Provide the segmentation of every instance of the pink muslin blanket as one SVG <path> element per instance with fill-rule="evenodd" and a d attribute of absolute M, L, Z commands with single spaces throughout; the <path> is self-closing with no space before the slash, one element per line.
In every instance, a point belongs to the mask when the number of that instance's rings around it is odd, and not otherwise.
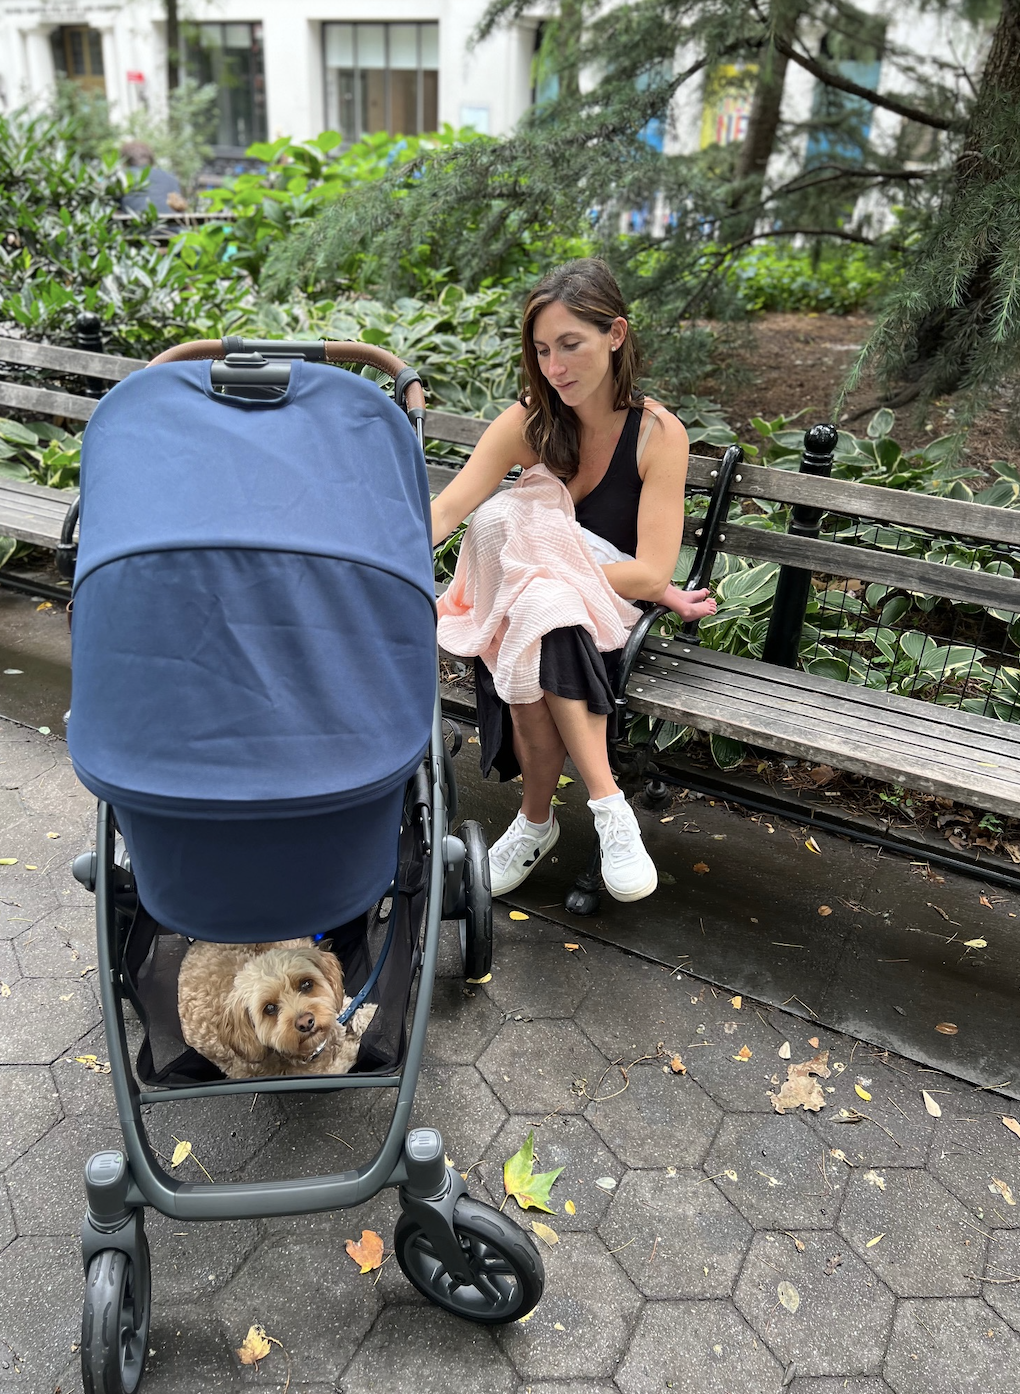
<path fill-rule="evenodd" d="M 532 703 L 542 696 L 539 677 L 542 635 L 560 627 L 583 626 L 603 653 L 622 647 L 640 611 L 615 593 L 585 543 L 575 517 L 573 502 L 564 484 L 541 463 L 525 470 L 514 486 L 493 496 L 476 510 L 465 535 L 452 582 L 439 601 L 438 641 L 442 648 L 464 657 L 480 656 L 492 674 L 497 694 L 507 703 Z"/>

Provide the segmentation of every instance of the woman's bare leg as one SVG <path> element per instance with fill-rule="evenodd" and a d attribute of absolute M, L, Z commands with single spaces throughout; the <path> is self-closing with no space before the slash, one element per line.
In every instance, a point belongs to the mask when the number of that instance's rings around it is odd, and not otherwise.
<path fill-rule="evenodd" d="M 545 693 L 545 702 L 552 721 L 562 743 L 586 785 L 590 799 L 597 800 L 619 792 L 609 764 L 607 745 L 607 717 L 590 711 L 585 700 L 565 698 L 556 694 Z"/>
<path fill-rule="evenodd" d="M 510 708 L 514 731 L 514 750 L 521 768 L 523 781 L 522 813 L 533 823 L 544 824 L 549 817 L 552 798 L 556 790 L 567 750 L 544 697 L 537 702 L 526 704 L 512 704 Z"/>

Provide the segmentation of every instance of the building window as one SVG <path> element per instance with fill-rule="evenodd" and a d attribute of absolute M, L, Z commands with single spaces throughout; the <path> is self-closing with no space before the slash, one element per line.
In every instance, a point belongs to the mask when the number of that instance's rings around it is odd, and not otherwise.
<path fill-rule="evenodd" d="M 324 23 L 323 30 L 327 127 L 339 131 L 348 144 L 374 132 L 411 135 L 434 130 L 438 127 L 438 23 Z"/>
<path fill-rule="evenodd" d="M 212 83 L 218 87 L 218 119 L 213 141 L 221 152 L 243 150 L 253 143 L 267 139 L 265 87 L 261 23 L 201 23 L 182 26 L 185 38 L 186 68 L 189 76 L 203 84 Z"/>
<path fill-rule="evenodd" d="M 83 25 L 58 26 L 50 35 L 55 72 L 59 78 L 72 81 L 86 91 L 101 96 L 105 96 L 105 83 L 102 50 L 102 37 L 100 31 Z"/>

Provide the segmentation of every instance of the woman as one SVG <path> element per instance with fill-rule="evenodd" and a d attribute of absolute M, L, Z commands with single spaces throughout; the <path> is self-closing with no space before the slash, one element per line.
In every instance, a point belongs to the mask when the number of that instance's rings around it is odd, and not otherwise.
<path fill-rule="evenodd" d="M 681 545 L 688 442 L 682 423 L 636 388 L 637 354 L 621 293 L 606 264 L 589 258 L 559 268 L 541 281 L 528 298 L 522 324 L 523 367 L 527 386 L 522 398 L 489 424 L 466 465 L 432 503 L 433 542 L 438 543 L 478 508 L 460 555 L 466 569 L 471 534 L 492 524 L 481 505 L 516 464 L 524 471 L 517 488 L 550 481 L 568 515 L 624 558 L 601 565 L 590 551 L 582 561 L 622 612 L 631 610 L 616 599 L 664 602 L 690 620 L 716 611 L 707 590 L 682 594 L 670 585 Z M 613 897 L 627 902 L 648 896 L 658 884 L 655 867 L 643 846 L 637 820 L 612 776 L 607 753 L 606 720 L 613 707 L 612 679 L 620 652 L 600 652 L 592 633 L 614 633 L 613 615 L 603 609 L 603 622 L 549 627 L 541 639 L 537 700 L 502 702 L 489 667 L 476 657 L 476 690 L 483 773 L 495 768 L 502 780 L 523 774 L 522 811 L 489 852 L 493 896 L 505 895 L 521 884 L 557 841 L 559 829 L 551 803 L 567 754 L 584 780 L 600 840 L 603 881 Z M 455 630 L 457 577 L 440 606 L 440 642 L 457 653 L 449 637 Z M 494 635 L 496 645 L 506 632 L 506 620 Z M 520 540 L 525 548 L 539 544 L 530 536 Z"/>

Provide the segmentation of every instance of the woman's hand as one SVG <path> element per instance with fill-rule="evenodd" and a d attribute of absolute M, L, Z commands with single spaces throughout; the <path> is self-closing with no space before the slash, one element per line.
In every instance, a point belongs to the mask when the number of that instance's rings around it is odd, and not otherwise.
<path fill-rule="evenodd" d="M 514 404 L 488 425 L 468 460 L 452 480 L 432 502 L 431 508 L 433 545 L 440 543 L 480 504 L 492 494 L 511 469 L 518 465 L 528 468 L 537 462 L 537 458 L 525 443 L 523 437 L 524 407 Z"/>

